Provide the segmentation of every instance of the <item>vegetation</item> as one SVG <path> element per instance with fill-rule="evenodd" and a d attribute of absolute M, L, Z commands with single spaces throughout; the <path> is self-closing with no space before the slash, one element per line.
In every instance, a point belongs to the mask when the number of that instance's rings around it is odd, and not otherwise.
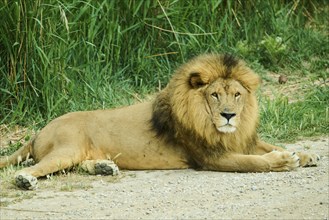
<path fill-rule="evenodd" d="M 115 107 L 132 103 L 137 99 L 142 99 L 165 85 L 176 66 L 194 55 L 206 52 L 226 52 L 235 54 L 247 60 L 254 69 L 261 74 L 264 80 L 268 80 L 268 71 L 289 73 L 289 77 L 303 78 L 308 79 L 310 83 L 317 81 L 325 82 L 328 78 L 329 58 L 329 45 L 327 24 L 329 12 L 327 0 L 310 1 L 264 0 L 235 1 L 227 0 L 213 0 L 209 1 L 195 0 L 178 1 L 174 0 L 122 0 L 118 1 L 96 0 L 25 0 L 3 0 L 0 4 L 0 78 L 0 124 L 13 125 L 17 124 L 30 127 L 32 123 L 39 129 L 52 119 L 66 112 L 73 111 Z M 272 100 L 260 97 L 262 121 L 261 133 L 266 137 L 283 140 L 290 140 L 301 135 L 310 136 L 328 134 L 329 122 L 328 112 L 329 100 L 328 86 L 324 83 L 305 94 L 305 99 L 290 103 L 287 97 L 277 97 Z"/>
<path fill-rule="evenodd" d="M 261 107 L 261 123 L 260 132 L 265 139 L 270 139 L 274 141 L 293 141 L 297 138 L 324 135 L 329 135 L 329 92 L 328 88 L 316 88 L 315 90 L 306 95 L 305 99 L 296 102 L 290 103 L 288 97 L 279 97 L 274 100 L 268 100 L 270 99 L 263 100 Z"/>

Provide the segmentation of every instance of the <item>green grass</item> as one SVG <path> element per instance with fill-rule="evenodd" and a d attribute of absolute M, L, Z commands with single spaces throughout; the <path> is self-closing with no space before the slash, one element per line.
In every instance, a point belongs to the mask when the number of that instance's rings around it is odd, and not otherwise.
<path fill-rule="evenodd" d="M 315 89 L 307 95 L 304 100 L 289 103 L 289 99 L 286 95 L 272 100 L 266 99 L 261 101 L 261 125 L 259 130 L 263 138 L 268 139 L 274 142 L 290 141 L 294 141 L 299 138 L 312 137 L 312 136 L 329 135 L 329 87 L 321 87 Z"/>
<path fill-rule="evenodd" d="M 186 1 L 164 0 L 126 0 L 122 1 L 90 0 L 57 1 L 49 0 L 22 1 L 16 0 L 5 0 L 0 3 L 0 71 L 0 124 L 28 126 L 38 129 L 54 118 L 66 112 L 72 111 L 108 108 L 135 103 L 137 97 L 142 99 L 147 95 L 156 91 L 160 87 L 164 87 L 176 66 L 197 54 L 208 52 L 229 52 L 242 57 L 266 79 L 267 71 L 286 72 L 312 80 L 324 80 L 328 78 L 329 45 L 327 24 L 329 7 L 326 0 L 313 1 L 259 0 L 242 1 L 220 0 L 203 1 L 191 0 Z M 290 136 L 279 133 L 286 133 L 285 124 L 275 122 L 277 115 L 282 116 L 280 108 L 292 115 L 296 108 L 301 122 L 292 121 L 288 123 L 295 124 L 302 123 L 299 135 L 326 134 L 326 129 L 314 129 L 308 125 L 309 112 L 318 112 L 318 106 L 324 106 L 323 100 L 312 99 L 311 93 L 304 103 L 289 105 L 280 98 L 270 103 L 265 101 L 262 104 L 270 108 L 262 108 L 262 120 L 268 125 L 259 129 L 264 135 L 290 139 Z M 326 116 L 321 113 L 315 125 L 322 128 L 327 126 Z M 291 117 L 284 119 L 289 121 Z"/>

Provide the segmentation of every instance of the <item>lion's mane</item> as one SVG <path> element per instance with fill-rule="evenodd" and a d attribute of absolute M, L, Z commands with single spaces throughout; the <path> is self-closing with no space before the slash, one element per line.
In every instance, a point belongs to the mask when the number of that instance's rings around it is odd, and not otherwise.
<path fill-rule="evenodd" d="M 225 152 L 235 152 L 247 154 L 253 151 L 257 138 L 256 128 L 258 123 L 258 108 L 255 93 L 260 81 L 258 77 L 251 69 L 247 67 L 243 61 L 229 55 L 222 55 L 208 54 L 199 56 L 186 63 L 177 69 L 167 87 L 158 94 L 153 104 L 153 113 L 151 121 L 152 127 L 156 132 L 158 136 L 185 148 L 192 160 L 201 167 L 206 161 L 213 158 L 217 158 Z M 241 115 L 241 122 L 234 133 L 222 133 L 218 131 L 212 122 L 211 117 L 207 112 L 206 107 L 207 103 L 204 95 L 199 88 L 207 86 L 218 78 L 229 79 L 233 79 L 239 82 L 248 92 L 248 96 Z"/>

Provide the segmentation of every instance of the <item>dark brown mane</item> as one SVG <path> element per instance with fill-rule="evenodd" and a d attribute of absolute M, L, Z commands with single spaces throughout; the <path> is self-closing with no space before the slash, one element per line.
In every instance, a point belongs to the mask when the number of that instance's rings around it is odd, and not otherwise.
<path fill-rule="evenodd" d="M 172 141 L 174 140 L 175 130 L 175 122 L 174 124 L 171 108 L 168 97 L 165 97 L 165 96 L 162 90 L 162 93 L 158 94 L 155 99 L 153 103 L 152 110 L 152 117 L 150 121 L 151 127 L 151 129 L 155 131 L 158 138 L 164 138 L 168 141 Z"/>
<path fill-rule="evenodd" d="M 225 54 L 222 59 L 222 62 L 225 67 L 226 67 L 225 76 L 224 74 L 223 78 L 229 78 L 231 77 L 232 69 L 237 66 L 237 65 L 239 61 L 237 58 L 232 55 L 228 54 Z"/>

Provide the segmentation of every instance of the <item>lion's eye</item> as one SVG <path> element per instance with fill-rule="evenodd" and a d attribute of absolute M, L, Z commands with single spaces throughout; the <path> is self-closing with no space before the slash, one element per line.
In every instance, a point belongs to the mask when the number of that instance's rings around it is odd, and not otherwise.
<path fill-rule="evenodd" d="M 240 97 L 242 95 L 238 92 L 236 92 L 235 95 L 236 98 Z"/>
<path fill-rule="evenodd" d="M 211 95 L 214 99 L 218 100 L 218 94 L 214 92 L 214 93 L 211 94 Z"/>

